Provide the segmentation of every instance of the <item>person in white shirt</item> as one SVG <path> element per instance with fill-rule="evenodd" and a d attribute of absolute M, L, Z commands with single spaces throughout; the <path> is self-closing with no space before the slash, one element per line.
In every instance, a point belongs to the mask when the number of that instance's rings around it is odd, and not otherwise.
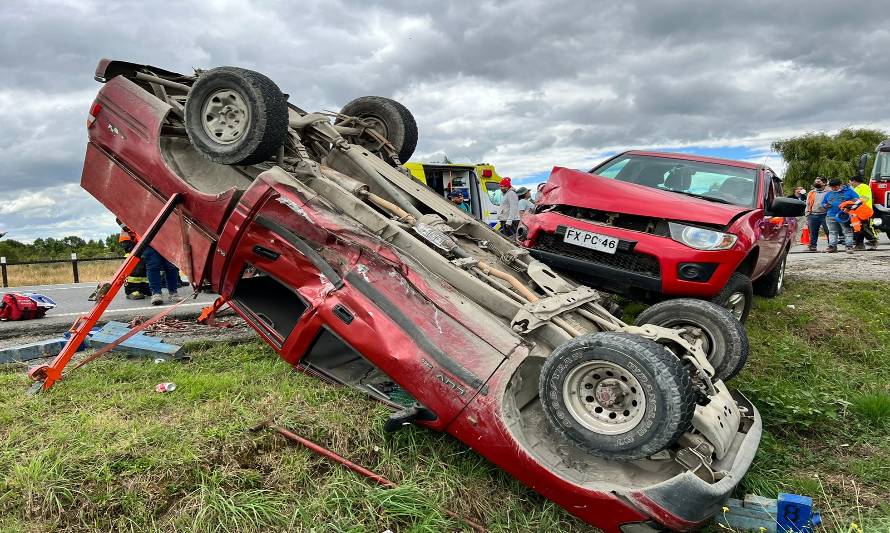
<path fill-rule="evenodd" d="M 517 193 L 512 187 L 511 180 L 509 177 L 503 177 L 499 183 L 502 196 L 498 213 L 498 219 L 500 223 L 500 232 L 506 236 L 511 237 L 515 234 L 519 219 L 519 212 L 518 208 L 519 200 Z"/>

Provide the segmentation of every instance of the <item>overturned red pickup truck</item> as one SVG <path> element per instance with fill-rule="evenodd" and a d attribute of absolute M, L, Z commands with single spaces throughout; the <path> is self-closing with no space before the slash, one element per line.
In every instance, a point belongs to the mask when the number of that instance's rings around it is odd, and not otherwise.
<path fill-rule="evenodd" d="M 291 104 L 267 76 L 229 66 L 183 75 L 148 66 L 103 59 L 95 75 L 103 85 L 90 111 L 88 146 L 81 185 L 134 230 L 143 232 L 170 198 L 182 199 L 151 245 L 180 266 L 195 284 L 209 283 L 284 360 L 298 368 L 358 389 L 395 408 L 387 428 L 413 423 L 449 433 L 565 509 L 605 531 L 651 531 L 694 528 L 715 514 L 747 470 L 759 445 L 761 422 L 755 406 L 723 383 L 743 367 L 749 346 L 743 329 L 726 310 L 708 302 L 676 299 L 651 307 L 638 325 L 626 324 L 608 312 L 606 298 L 595 290 L 566 280 L 411 176 L 402 165 L 414 149 L 418 133 L 412 114 L 398 102 L 378 97 L 361 97 L 334 114 L 308 113 Z M 660 326 L 667 312 L 672 327 Z"/>

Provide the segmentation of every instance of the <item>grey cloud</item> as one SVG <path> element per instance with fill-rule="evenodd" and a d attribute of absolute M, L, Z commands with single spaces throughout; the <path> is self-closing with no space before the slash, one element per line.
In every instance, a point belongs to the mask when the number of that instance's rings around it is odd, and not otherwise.
<path fill-rule="evenodd" d="M 356 96 L 374 94 L 399 98 L 415 113 L 421 132 L 418 155 L 442 153 L 492 162 L 513 176 L 549 169 L 554 164 L 577 165 L 608 147 L 701 143 L 754 137 L 767 132 L 841 127 L 850 124 L 890 125 L 890 112 L 883 103 L 880 88 L 888 83 L 890 32 L 886 32 L 883 2 L 862 0 L 846 2 L 677 0 L 670 2 L 535 2 L 528 0 L 470 2 L 394 1 L 377 4 L 350 0 L 291 2 L 283 0 L 257 0 L 250 2 L 109 3 L 96 0 L 75 2 L 37 1 L 0 3 L 0 54 L 0 105 L 4 126 L 0 131 L 0 199 L 53 191 L 78 183 L 86 137 L 83 121 L 97 84 L 91 79 L 96 62 L 105 55 L 188 73 L 193 68 L 235 64 L 267 73 L 301 108 L 337 109 Z M 84 199 L 40 222 L 15 212 L 4 216 L 5 227 L 54 229 L 81 226 L 73 220 L 101 216 L 97 205 Z"/>

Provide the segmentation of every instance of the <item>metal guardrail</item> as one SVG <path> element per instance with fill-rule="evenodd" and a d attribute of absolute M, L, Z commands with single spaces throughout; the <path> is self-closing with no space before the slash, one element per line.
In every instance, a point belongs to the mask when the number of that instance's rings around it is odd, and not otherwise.
<path fill-rule="evenodd" d="M 78 264 L 83 262 L 104 261 L 116 260 L 120 261 L 126 258 L 123 256 L 116 256 L 98 257 L 83 259 L 78 259 L 77 254 L 72 252 L 71 259 L 40 260 L 16 262 L 8 263 L 6 257 L 0 257 L 0 279 L 2 279 L 2 287 L 5 288 L 9 286 L 8 281 L 7 266 L 14 266 L 44 264 L 70 263 L 72 267 L 73 283 L 80 283 L 79 275 Z"/>

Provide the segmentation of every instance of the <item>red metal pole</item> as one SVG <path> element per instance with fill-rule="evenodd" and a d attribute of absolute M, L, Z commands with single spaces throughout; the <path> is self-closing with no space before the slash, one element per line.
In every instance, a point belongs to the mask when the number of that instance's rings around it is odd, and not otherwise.
<path fill-rule="evenodd" d="M 369 479 L 380 485 L 390 488 L 395 488 L 397 485 L 393 482 L 361 466 L 354 463 L 330 450 L 327 449 L 284 428 L 276 425 L 271 425 L 269 427 L 289 439 L 308 448 L 316 453 L 328 458 Z"/>
<path fill-rule="evenodd" d="M 169 216 L 181 198 L 178 193 L 171 196 L 164 207 L 151 224 L 143 237 L 119 268 L 105 293 L 101 295 L 97 294 L 96 304 L 88 314 L 77 318 L 69 331 L 73 333 L 62 350 L 49 365 L 43 365 L 32 368 L 28 375 L 36 383 L 32 386 L 31 391 L 47 390 L 62 377 L 62 371 L 86 338 L 92 328 L 98 321 L 139 261 L 143 250 L 147 247 Z"/>

